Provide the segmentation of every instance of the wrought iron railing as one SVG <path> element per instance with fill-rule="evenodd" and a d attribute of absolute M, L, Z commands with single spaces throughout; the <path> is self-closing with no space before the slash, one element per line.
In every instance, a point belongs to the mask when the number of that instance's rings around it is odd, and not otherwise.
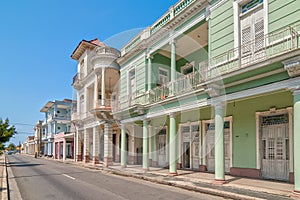
<path fill-rule="evenodd" d="M 156 87 L 146 92 L 137 93 L 134 98 L 130 98 L 131 100 L 121 102 L 117 109 L 124 109 L 124 108 L 136 105 L 145 105 L 165 100 L 171 96 L 183 94 L 193 90 L 202 88 L 204 83 L 217 77 L 223 75 L 245 68 L 249 66 L 284 54 L 299 48 L 300 38 L 300 23 L 295 24 L 295 25 L 283 28 L 275 32 L 266 35 L 262 38 L 254 40 L 246 44 L 233 49 L 212 58 L 199 64 L 199 70 L 187 75 L 183 75 L 175 80 Z M 264 42 L 261 44 L 257 43 L 259 42 Z"/>

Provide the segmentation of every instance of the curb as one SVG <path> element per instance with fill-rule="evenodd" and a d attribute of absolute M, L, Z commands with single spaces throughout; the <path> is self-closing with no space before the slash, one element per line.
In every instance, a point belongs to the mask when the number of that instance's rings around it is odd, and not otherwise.
<path fill-rule="evenodd" d="M 144 180 L 160 184 L 167 185 L 179 188 L 196 192 L 218 196 L 228 198 L 239 200 L 262 200 L 262 198 L 257 198 L 244 195 L 241 195 L 229 192 L 220 191 L 218 190 L 205 188 L 188 185 L 181 184 L 174 182 L 176 181 L 172 182 L 163 180 L 159 180 L 154 178 L 146 177 L 142 175 L 138 175 L 130 173 L 124 172 L 119 171 L 110 169 L 103 169 L 103 171 L 109 172 L 113 174 L 122 176 L 126 177 L 130 177 Z"/>
<path fill-rule="evenodd" d="M 1 185 L 2 183 L 1 187 L 2 189 L 1 194 L 1 198 L 2 200 L 6 200 L 9 199 L 9 195 L 8 178 L 7 168 L 6 161 L 6 157 L 4 154 L 3 170 L 2 181 Z"/>
<path fill-rule="evenodd" d="M 105 173 L 117 175 L 125 177 L 129 177 L 143 180 L 159 184 L 161 184 L 175 187 L 191 191 L 203 193 L 221 197 L 239 200 L 261 200 L 265 198 L 263 198 L 253 197 L 241 194 L 226 191 L 215 189 L 197 186 L 195 186 L 184 181 L 180 181 L 178 184 L 178 181 L 169 181 L 155 178 L 149 177 L 143 175 L 117 170 L 119 169 L 114 169 L 109 167 L 107 168 L 99 166 L 89 166 L 82 164 L 77 164 L 73 162 L 65 162 L 57 160 L 53 160 L 55 161 L 76 166 L 93 170 L 98 170 L 102 173 Z M 277 194 L 269 193 L 272 195 L 279 195 Z M 286 196 L 284 197 L 291 198 L 291 196 L 290 196 Z"/>

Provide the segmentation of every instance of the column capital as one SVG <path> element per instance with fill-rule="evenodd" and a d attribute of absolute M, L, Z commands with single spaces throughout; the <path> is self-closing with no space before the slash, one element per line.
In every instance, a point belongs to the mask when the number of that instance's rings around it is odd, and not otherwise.
<path fill-rule="evenodd" d="M 213 105 L 215 109 L 224 109 L 224 108 L 226 104 L 224 101 L 219 101 L 221 102 L 214 102 Z"/>
<path fill-rule="evenodd" d="M 150 119 L 145 118 L 143 119 L 142 120 L 144 125 L 146 123 L 148 125 L 150 121 Z"/>
<path fill-rule="evenodd" d="M 149 60 L 151 60 L 155 57 L 149 53 L 151 52 L 147 52 L 146 54 L 146 58 Z"/>
<path fill-rule="evenodd" d="M 294 57 L 290 59 L 286 60 L 282 62 L 284 66 L 284 69 L 287 70 L 288 73 L 290 77 L 294 77 L 299 75 L 300 73 L 300 56 L 296 56 L 298 57 Z"/>
<path fill-rule="evenodd" d="M 174 113 L 169 113 L 169 117 L 172 118 L 176 118 L 174 117 L 178 116 L 179 112 L 172 112 Z"/>
<path fill-rule="evenodd" d="M 300 94 L 300 86 L 295 86 L 287 88 L 287 90 L 291 91 L 293 94 L 293 95 L 297 95 Z"/>
<path fill-rule="evenodd" d="M 176 41 L 175 37 L 174 39 L 173 36 L 170 37 L 172 37 L 169 42 L 170 45 L 175 45 L 176 46 L 177 39 Z"/>
<path fill-rule="evenodd" d="M 121 124 L 121 129 L 126 129 L 126 124 Z"/>
<path fill-rule="evenodd" d="M 151 55 L 151 48 L 148 48 L 145 53 L 147 59 L 153 59 L 153 55 Z"/>

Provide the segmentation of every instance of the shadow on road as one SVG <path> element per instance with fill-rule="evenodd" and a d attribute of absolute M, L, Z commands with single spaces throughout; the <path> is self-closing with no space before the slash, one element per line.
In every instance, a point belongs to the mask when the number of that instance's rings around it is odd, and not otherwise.
<path fill-rule="evenodd" d="M 9 162 L 7 165 L 7 167 L 29 167 L 42 165 L 44 164 L 35 163 L 21 162 Z"/>
<path fill-rule="evenodd" d="M 68 175 L 81 174 L 94 173 L 98 173 L 96 172 L 73 172 L 69 173 L 41 173 L 26 175 L 17 176 L 11 177 L 15 179 L 29 177 L 39 177 L 54 176 Z"/>

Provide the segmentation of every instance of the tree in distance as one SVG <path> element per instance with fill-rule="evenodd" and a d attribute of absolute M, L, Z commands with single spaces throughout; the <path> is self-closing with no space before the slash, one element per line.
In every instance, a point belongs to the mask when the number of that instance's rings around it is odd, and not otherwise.
<path fill-rule="evenodd" d="M 4 148 L 4 143 L 8 142 L 12 136 L 13 137 L 16 133 L 17 134 L 15 126 L 11 126 L 9 123 L 9 121 L 7 117 L 4 121 L 0 118 L 0 150 L 3 150 Z"/>

